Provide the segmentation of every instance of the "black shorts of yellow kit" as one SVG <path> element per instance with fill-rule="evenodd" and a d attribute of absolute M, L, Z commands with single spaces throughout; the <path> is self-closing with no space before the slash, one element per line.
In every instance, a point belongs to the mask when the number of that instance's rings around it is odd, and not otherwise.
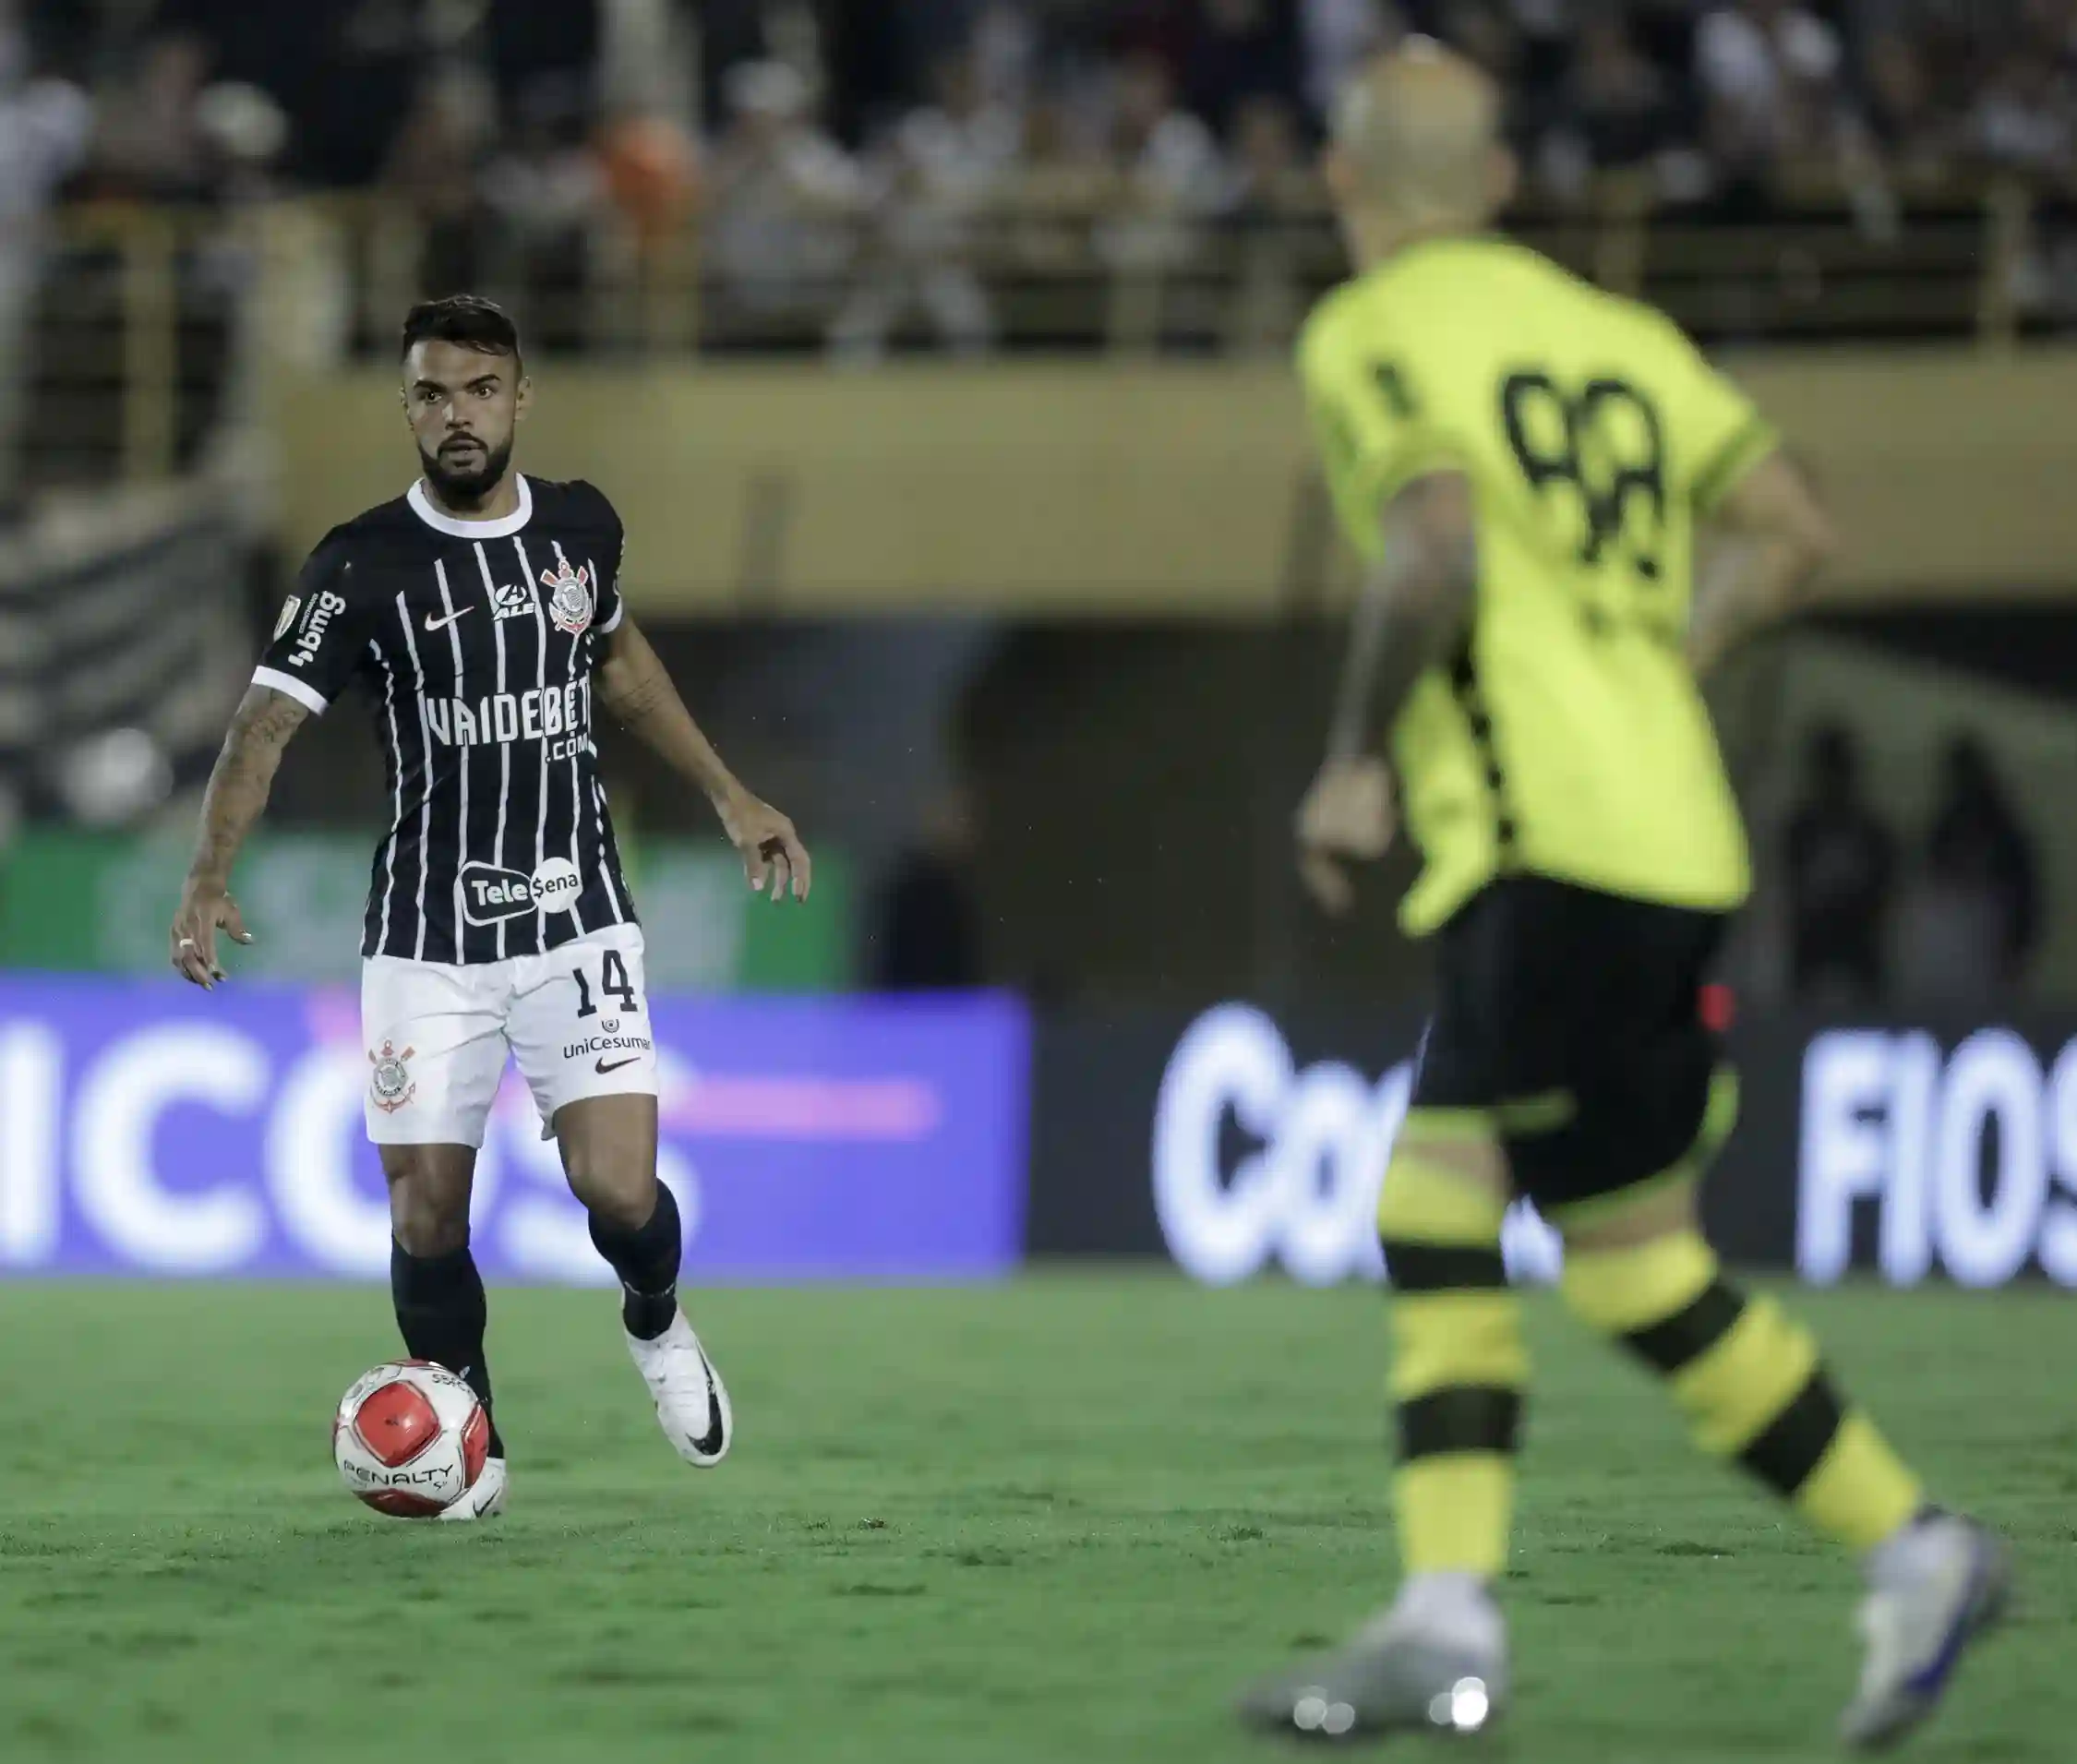
<path fill-rule="evenodd" d="M 1509 1546 L 1514 1466 L 1530 1374 L 1518 1303 L 1499 1248 L 1503 1201 L 1482 1194 L 1452 1167 L 1451 1142 L 1495 1139 L 1505 1153 L 1514 1189 L 1569 1239 L 1560 1290 L 1568 1310 L 1664 1380 L 1702 1450 L 1736 1461 L 1828 1535 L 1861 1550 L 1885 1538 L 1922 1506 L 1920 1487 L 1868 1421 L 1838 1393 L 1808 1333 L 1769 1297 L 1747 1299 L 1728 1281 L 1698 1230 L 1679 1227 L 1620 1247 L 1594 1247 L 1593 1230 L 1655 1192 L 1698 1180 L 1735 1123 L 1736 1082 L 1700 1002 L 1729 916 L 1616 896 L 1536 876 L 1490 881 L 1437 930 L 1436 997 L 1404 1127 L 1380 1193 L 1379 1227 L 1391 1288 L 1392 1398 L 1399 1446 L 1395 1492 L 1402 1561 L 1408 1571 L 1498 1575 Z"/>

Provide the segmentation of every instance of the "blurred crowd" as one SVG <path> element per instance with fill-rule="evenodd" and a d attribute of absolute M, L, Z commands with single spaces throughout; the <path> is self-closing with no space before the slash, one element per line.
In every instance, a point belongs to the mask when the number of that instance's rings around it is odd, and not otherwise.
<path fill-rule="evenodd" d="M 901 322 L 922 322 L 952 349 L 987 348 L 996 323 L 974 258 L 979 228 L 1035 274 L 1073 252 L 1113 270 L 1180 265 L 1206 237 L 1320 221 L 1313 157 L 1333 94 L 1354 62 L 1412 30 L 1451 41 L 1504 78 L 1531 205 L 1562 209 L 1591 202 L 1614 172 L 1648 205 L 1743 219 L 1821 192 L 1848 203 L 1871 231 L 1892 225 L 1900 199 L 2002 170 L 2030 181 L 2053 211 L 2077 190 L 2077 0 L 0 0 L 0 226 L 16 234 L 52 191 L 210 203 L 275 187 L 386 190 L 426 222 L 427 286 L 505 275 L 582 279 L 605 219 L 634 246 L 680 237 L 692 217 L 721 301 L 750 321 L 806 307 L 837 351 L 870 355 Z M 9 253 L 0 234 L 0 324 Z"/>
<path fill-rule="evenodd" d="M 837 203 L 953 180 L 946 196 L 970 198 L 1008 168 L 1102 160 L 1165 182 L 1183 204 L 1212 208 L 1316 138 L 1333 95 L 1353 62 L 1411 30 L 1449 41 L 1495 70 L 1512 94 L 1514 135 L 1541 182 L 1562 193 L 1586 170 L 1690 157 L 1666 173 L 1670 196 L 1767 182 L 1778 169 L 1867 151 L 1912 176 L 1998 163 L 2065 184 L 2072 176 L 2077 0 L 311 0 L 289 8 L 241 0 L 6 0 L 0 84 L 16 91 L 38 70 L 69 78 L 92 93 L 100 118 L 86 175 L 96 185 L 156 195 L 197 196 L 254 157 L 307 186 L 367 186 L 407 172 L 452 134 L 478 176 L 540 174 L 558 146 L 609 156 L 614 125 L 642 110 L 668 118 L 718 191 L 748 160 L 793 160 L 808 192 Z"/>
<path fill-rule="evenodd" d="M 1869 799 L 1857 743 L 1845 726 L 1828 722 L 1809 733 L 1800 796 L 1785 829 L 1781 867 L 1786 889 L 1789 986 L 1797 1002 L 1830 1010 L 1869 1010 L 1889 1002 L 1915 1006 L 1977 1006 L 2008 1001 L 2023 989 L 2042 937 L 2041 862 L 2035 844 L 1984 742 L 1967 734 L 1951 735 L 1939 753 L 1929 815 L 1916 840 L 1902 838 Z"/>

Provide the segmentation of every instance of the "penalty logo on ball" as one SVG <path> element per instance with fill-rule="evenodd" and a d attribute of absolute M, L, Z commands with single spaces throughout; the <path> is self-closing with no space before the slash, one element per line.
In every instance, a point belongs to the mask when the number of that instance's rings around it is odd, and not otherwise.
<path fill-rule="evenodd" d="M 474 1490 L 488 1460 L 489 1418 L 470 1386 L 448 1369 L 421 1361 L 403 1361 L 377 1366 L 353 1382 L 335 1412 L 331 1434 L 335 1464 L 347 1489 L 366 1505 L 390 1517 L 410 1518 L 438 1518 Z"/>
<path fill-rule="evenodd" d="M 411 1079 L 407 1063 L 415 1052 L 414 1048 L 407 1048 L 401 1054 L 394 1050 L 393 1043 L 385 1039 L 378 1053 L 370 1052 L 371 1073 L 370 1083 L 372 1098 L 376 1107 L 388 1113 L 394 1113 L 412 1101 L 415 1093 L 415 1083 Z"/>

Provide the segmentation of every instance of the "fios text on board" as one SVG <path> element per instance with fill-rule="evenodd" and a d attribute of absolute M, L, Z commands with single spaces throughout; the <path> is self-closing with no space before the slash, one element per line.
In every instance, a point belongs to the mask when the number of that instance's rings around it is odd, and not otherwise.
<path fill-rule="evenodd" d="M 1873 1205 L 1876 1262 L 1885 1279 L 1914 1283 L 1939 1267 L 1963 1285 L 1999 1285 L 2035 1265 L 2060 1285 L 2077 1285 L 2077 1039 L 2047 1060 L 2012 1030 L 1992 1026 L 1971 1035 L 1944 1057 L 1938 1040 L 1923 1033 L 1847 1029 L 1819 1035 L 1805 1050 L 1795 1262 L 1804 1278 L 1820 1282 L 1839 1278 L 1852 1262 L 1855 1209 Z"/>

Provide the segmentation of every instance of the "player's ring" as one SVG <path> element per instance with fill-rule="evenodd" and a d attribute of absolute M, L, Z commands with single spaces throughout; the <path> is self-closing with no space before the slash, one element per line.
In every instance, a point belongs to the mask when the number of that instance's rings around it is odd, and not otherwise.
<path fill-rule="evenodd" d="M 184 938 L 179 941 L 178 947 L 185 949 L 198 947 L 197 941 L 191 938 Z"/>

